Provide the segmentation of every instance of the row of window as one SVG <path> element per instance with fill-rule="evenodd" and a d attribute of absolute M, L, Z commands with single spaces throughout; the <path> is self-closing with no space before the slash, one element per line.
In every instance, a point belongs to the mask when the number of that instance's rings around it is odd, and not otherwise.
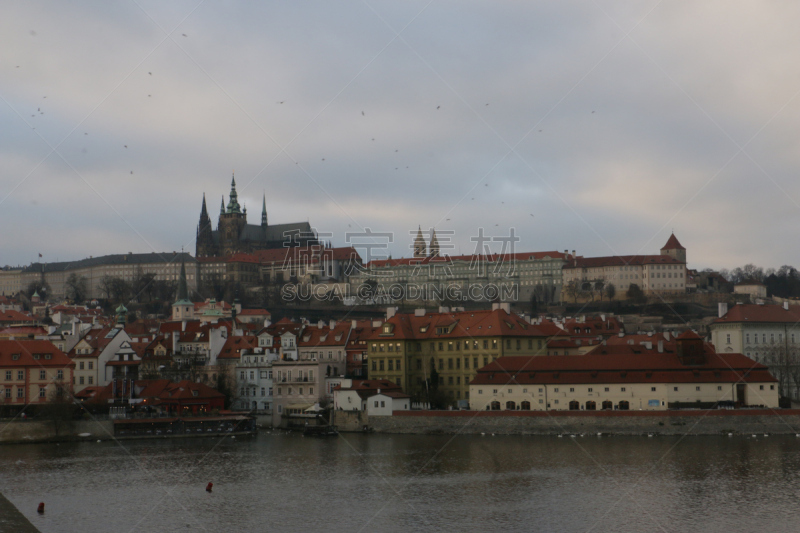
<path fill-rule="evenodd" d="M 252 396 L 250 393 L 251 389 L 243 387 L 240 390 L 240 397 L 250 397 L 248 396 L 256 397 L 257 388 L 253 387 L 252 390 Z M 260 392 L 261 397 L 272 396 L 273 394 L 273 387 L 266 388 L 261 386 Z M 313 389 L 314 388 L 310 389 L 310 394 L 313 394 Z M 302 387 L 300 390 L 302 395 Z"/>
<path fill-rule="evenodd" d="M 288 386 L 287 391 L 287 395 L 289 396 L 293 395 L 293 388 Z M 304 387 L 298 387 L 298 395 L 304 395 Z M 314 388 L 309 386 L 308 391 L 308 395 L 314 395 Z M 278 396 L 282 396 L 282 387 L 278 387 L 277 392 Z M 269 391 L 272 391 L 271 387 Z"/>
<path fill-rule="evenodd" d="M 701 386 L 695 386 L 695 392 L 701 392 Z M 492 395 L 498 395 L 498 389 L 492 389 Z M 553 393 L 559 393 L 560 389 L 557 387 L 553 389 Z M 569 392 L 574 394 L 575 388 L 573 387 L 569 387 Z M 527 395 L 528 391 L 528 388 L 523 388 L 522 393 Z M 680 387 L 674 386 L 672 391 L 678 392 Z M 593 393 L 593 387 L 589 387 L 586 392 Z M 717 385 L 716 388 L 717 391 L 722 391 L 722 386 Z M 610 392 L 610 387 L 604 387 L 604 392 Z M 620 392 L 626 392 L 626 387 L 620 387 Z M 657 392 L 657 387 L 651 387 L 651 392 Z M 544 388 L 538 388 L 538 393 L 544 393 Z M 775 390 L 775 386 L 771 384 L 769 390 Z M 507 393 L 511 394 L 513 393 L 513 389 L 509 388 Z M 483 389 L 479 389 L 477 394 L 483 394 Z M 765 390 L 763 385 L 759 385 L 760 390 Z"/>
<path fill-rule="evenodd" d="M 23 399 L 25 396 L 25 387 L 16 387 L 16 399 Z M 2 397 L 6 399 L 12 399 L 12 387 L 6 387 L 3 391 Z M 38 398 L 46 398 L 46 394 L 47 388 L 40 385 L 39 390 Z"/>
<path fill-rule="evenodd" d="M 84 376 L 80 376 L 79 378 L 78 376 L 78 382 L 81 386 L 85 384 L 85 380 Z M 93 385 L 93 376 L 88 376 L 88 385 Z M 75 384 L 75 379 L 76 379 L 73 375 L 73 384 Z"/>
<path fill-rule="evenodd" d="M 17 370 L 16 373 L 16 381 L 25 381 L 25 370 Z M 5 381 L 13 381 L 14 371 L 6 370 L 5 373 Z M 39 380 L 44 380 L 48 379 L 47 374 L 45 370 L 39 370 Z M 63 379 L 63 370 L 57 370 L 57 379 Z"/>

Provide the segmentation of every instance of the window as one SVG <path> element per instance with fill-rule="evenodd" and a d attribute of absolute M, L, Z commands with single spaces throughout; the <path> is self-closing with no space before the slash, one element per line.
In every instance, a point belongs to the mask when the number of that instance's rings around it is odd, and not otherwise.
<path fill-rule="evenodd" d="M 449 358 L 448 361 L 448 369 L 452 370 L 454 367 L 453 363 L 453 359 L 451 358 Z"/>
<path fill-rule="evenodd" d="M 717 386 L 717 390 L 720 391 L 722 390 L 722 386 Z"/>
<path fill-rule="evenodd" d="M 79 364 L 79 369 L 82 370 L 84 369 L 84 362 L 81 361 Z"/>
<path fill-rule="evenodd" d="M 18 387 L 17 390 L 17 398 L 21 399 L 22 398 L 24 397 L 24 390 L 22 387 Z"/>
<path fill-rule="evenodd" d="M 79 384 L 82 385 L 84 384 L 84 376 L 80 376 L 79 379 Z"/>
<path fill-rule="evenodd" d="M 696 386 L 696 391 L 700 391 L 701 390 L 700 386 Z"/>
<path fill-rule="evenodd" d="M 5 376 L 6 381 L 11 381 L 12 379 L 12 371 L 6 371 Z"/>
<path fill-rule="evenodd" d="M 376 399 L 374 402 L 374 407 L 377 408 L 379 404 L 379 403 Z"/>
<path fill-rule="evenodd" d="M 24 370 L 19 370 L 17 373 L 17 379 L 20 380 L 24 380 Z"/>
<path fill-rule="evenodd" d="M 6 399 L 10 399 L 11 397 L 11 388 L 6 388 L 5 391 L 5 397 Z"/>
<path fill-rule="evenodd" d="M 774 385 L 770 385 L 770 390 L 775 390 L 775 386 Z"/>
<path fill-rule="evenodd" d="M 382 371 L 384 370 L 384 361 L 382 358 L 379 362 L 379 370 Z"/>
<path fill-rule="evenodd" d="M 91 370 L 93 369 L 93 361 L 89 361 L 91 362 L 88 362 L 88 369 Z"/>
<path fill-rule="evenodd" d="M 46 371 L 44 370 L 40 370 L 39 375 L 39 379 L 41 380 L 45 380 L 46 378 Z"/>
<path fill-rule="evenodd" d="M 46 387 L 40 387 L 39 390 L 39 398 L 45 398 L 46 396 Z"/>
<path fill-rule="evenodd" d="M 626 388 L 625 387 L 621 387 L 621 392 L 626 392 Z"/>
<path fill-rule="evenodd" d="M 764 390 L 764 385 L 760 385 L 759 388 L 759 390 Z"/>
<path fill-rule="evenodd" d="M 731 344 L 731 336 L 730 334 L 726 334 L 726 342 L 727 344 Z"/>
<path fill-rule="evenodd" d="M 656 387 L 651 387 L 651 392 L 656 392 Z"/>
<path fill-rule="evenodd" d="M 557 393 L 559 392 L 559 388 L 554 388 L 554 392 Z"/>
<path fill-rule="evenodd" d="M 593 388 L 588 388 L 588 392 L 591 393 L 593 392 Z"/>
<path fill-rule="evenodd" d="M 88 379 L 88 384 L 91 385 L 93 384 L 93 376 L 89 376 Z"/>
<path fill-rule="evenodd" d="M 393 371 L 393 361 L 394 360 L 390 359 L 388 361 L 388 369 L 389 371 Z"/>
<path fill-rule="evenodd" d="M 574 392 L 575 390 L 575 389 L 571 387 L 570 390 L 570 392 Z"/>
<path fill-rule="evenodd" d="M 438 361 L 438 366 L 439 370 L 444 370 L 444 360 L 440 358 Z"/>
<path fill-rule="evenodd" d="M 677 386 L 672 389 L 676 392 L 679 390 Z"/>

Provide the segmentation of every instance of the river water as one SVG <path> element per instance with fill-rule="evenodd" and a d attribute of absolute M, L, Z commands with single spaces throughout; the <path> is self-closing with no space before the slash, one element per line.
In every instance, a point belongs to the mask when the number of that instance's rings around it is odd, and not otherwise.
<path fill-rule="evenodd" d="M 800 527 L 800 437 L 579 437 L 345 435 L 328 439 L 306 438 L 298 434 L 261 432 L 256 438 L 136 441 L 0 447 L 0 490 L 43 532 L 268 531 L 272 532 L 363 531 L 498 531 L 507 532 L 556 531 L 670 532 L 797 531 Z M 45 515 L 35 513 L 38 502 L 47 502 Z M 207 482 L 214 482 L 212 494 L 205 491 Z"/>

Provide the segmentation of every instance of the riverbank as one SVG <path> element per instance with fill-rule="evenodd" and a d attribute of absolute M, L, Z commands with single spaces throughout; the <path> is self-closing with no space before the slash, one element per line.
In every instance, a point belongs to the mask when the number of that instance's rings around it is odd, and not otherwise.
<path fill-rule="evenodd" d="M 0 533 L 39 533 L 39 530 L 0 492 Z"/>
<path fill-rule="evenodd" d="M 617 435 L 737 435 L 765 434 L 776 435 L 800 435 L 800 410 L 741 409 L 737 410 L 618 411 L 497 411 L 396 411 L 393 416 L 367 416 L 363 413 L 340 411 L 335 412 L 335 423 L 341 431 L 363 431 L 364 426 L 377 433 L 396 434 L 478 434 L 521 435 L 601 434 Z"/>

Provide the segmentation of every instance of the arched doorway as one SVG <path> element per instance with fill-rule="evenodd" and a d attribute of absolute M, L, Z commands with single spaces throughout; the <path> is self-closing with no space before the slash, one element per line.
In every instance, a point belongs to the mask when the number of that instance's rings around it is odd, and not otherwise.
<path fill-rule="evenodd" d="M 491 410 L 500 410 L 500 402 L 498 401 L 495 401 L 491 402 Z"/>
<path fill-rule="evenodd" d="M 580 409 L 580 405 L 578 401 L 574 400 L 569 402 L 569 410 L 578 410 Z"/>
<path fill-rule="evenodd" d="M 507 401 L 506 404 L 506 410 L 514 410 L 516 409 L 516 405 L 514 401 Z"/>
<path fill-rule="evenodd" d="M 588 410 L 596 410 L 596 402 L 594 401 L 587 401 L 585 405 L 585 409 Z"/>
<path fill-rule="evenodd" d="M 618 409 L 621 410 L 629 410 L 629 402 L 627 401 L 620 401 L 618 405 Z"/>
<path fill-rule="evenodd" d="M 521 410 L 531 410 L 531 406 L 529 401 L 525 401 L 521 402 Z"/>
<path fill-rule="evenodd" d="M 608 401 L 603 401 L 601 405 L 603 410 L 609 409 L 613 409 L 613 404 L 612 402 L 607 400 Z"/>

